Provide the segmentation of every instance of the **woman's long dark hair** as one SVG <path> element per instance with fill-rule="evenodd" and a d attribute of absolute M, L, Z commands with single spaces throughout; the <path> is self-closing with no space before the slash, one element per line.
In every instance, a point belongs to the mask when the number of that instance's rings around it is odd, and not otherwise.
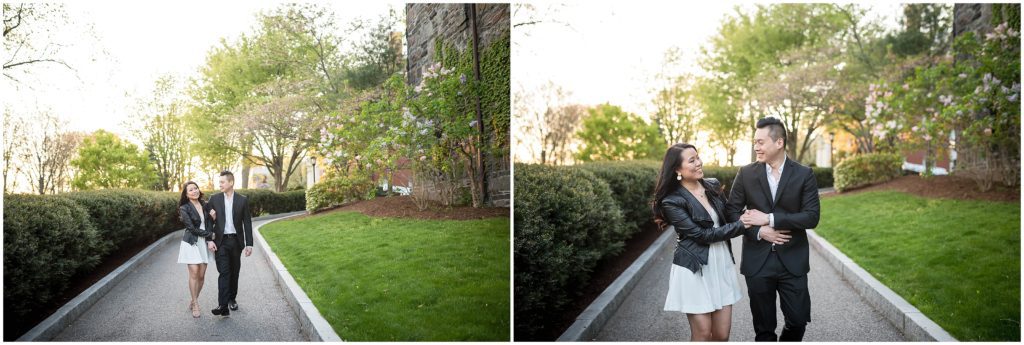
<path fill-rule="evenodd" d="M 659 228 L 663 228 L 668 225 L 665 221 L 660 208 L 660 202 L 668 195 L 681 187 L 676 171 L 682 163 L 682 157 L 681 153 L 686 149 L 691 148 L 696 150 L 695 146 L 685 143 L 677 143 L 668 148 L 664 157 L 660 174 L 655 188 L 652 209 L 654 215 L 654 219 Z"/>
<path fill-rule="evenodd" d="M 189 203 L 189 199 L 187 195 L 187 187 L 190 185 L 195 185 L 197 190 L 199 190 L 199 195 L 198 199 L 201 205 L 205 203 L 203 200 L 204 194 L 201 190 L 196 182 L 192 181 L 189 181 L 183 184 L 179 202 L 179 207 L 188 203 Z"/>

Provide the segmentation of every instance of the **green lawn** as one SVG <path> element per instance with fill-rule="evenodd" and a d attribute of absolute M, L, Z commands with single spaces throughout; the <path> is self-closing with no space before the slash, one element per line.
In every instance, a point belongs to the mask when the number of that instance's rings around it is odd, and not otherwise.
<path fill-rule="evenodd" d="M 823 198 L 821 221 L 816 231 L 874 276 L 908 301 L 960 341 L 1020 341 L 1020 203 L 928 199 L 898 192 L 883 191 Z"/>
<path fill-rule="evenodd" d="M 508 218 L 465 221 L 448 221 L 367 217 L 355 212 L 333 212 L 327 214 L 272 223 L 260 229 L 261 233 L 322 314 L 344 340 L 363 341 L 456 341 L 461 340 L 508 341 L 510 330 L 509 233 L 510 223 Z"/>

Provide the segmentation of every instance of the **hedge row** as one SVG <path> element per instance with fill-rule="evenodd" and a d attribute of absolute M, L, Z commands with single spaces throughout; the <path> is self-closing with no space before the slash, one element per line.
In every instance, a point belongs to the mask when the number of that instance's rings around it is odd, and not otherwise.
<path fill-rule="evenodd" d="M 619 253 L 627 236 L 626 225 L 608 184 L 586 169 L 575 167 L 557 167 L 516 164 L 514 178 L 516 188 L 514 220 L 514 261 L 515 331 L 519 340 L 545 340 L 543 334 L 552 332 L 551 327 L 557 327 L 566 304 L 578 295 L 589 279 L 591 272 L 601 258 Z"/>
<path fill-rule="evenodd" d="M 834 173 L 835 179 L 834 183 L 836 190 L 840 192 L 876 183 L 883 182 L 890 180 L 901 175 L 902 171 L 902 159 L 899 155 L 882 153 L 871 153 L 869 154 L 861 154 L 845 159 L 836 165 Z"/>
<path fill-rule="evenodd" d="M 33 309 L 45 308 L 57 302 L 56 298 L 67 289 L 69 280 L 75 275 L 89 273 L 108 253 L 139 243 L 150 243 L 169 233 L 183 228 L 177 213 L 178 193 L 123 189 L 108 189 L 67 193 L 56 195 L 4 195 L 4 316 L 7 320 L 17 320 L 29 315 Z M 281 213 L 305 209 L 304 191 L 277 193 L 261 190 L 237 190 L 239 194 L 249 197 L 254 216 L 267 213 Z"/>

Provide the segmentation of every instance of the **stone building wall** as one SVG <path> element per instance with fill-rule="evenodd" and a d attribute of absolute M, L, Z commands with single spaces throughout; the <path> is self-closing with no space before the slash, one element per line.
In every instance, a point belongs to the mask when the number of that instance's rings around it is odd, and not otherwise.
<path fill-rule="evenodd" d="M 966 32 L 975 32 L 976 35 L 983 35 L 991 30 L 993 26 L 991 23 L 993 4 L 954 4 L 953 33 L 954 38 Z"/>
<path fill-rule="evenodd" d="M 419 85 L 424 70 L 433 63 L 436 38 L 440 38 L 461 51 L 472 47 L 472 32 L 470 28 L 470 13 L 468 4 L 450 4 L 410 3 L 406 5 L 407 81 L 408 85 Z M 494 41 L 508 34 L 510 30 L 510 4 L 475 4 L 480 49 L 485 49 Z M 485 156 L 484 160 L 487 179 L 488 199 L 490 206 L 509 207 L 511 199 L 510 178 L 511 180 L 510 158 L 507 154 L 502 157 Z M 425 188 L 434 189 L 428 183 L 424 183 Z M 430 191 L 430 195 L 437 195 L 436 191 Z M 485 117 L 484 124 L 489 121 Z M 464 183 L 468 186 L 468 180 Z"/>

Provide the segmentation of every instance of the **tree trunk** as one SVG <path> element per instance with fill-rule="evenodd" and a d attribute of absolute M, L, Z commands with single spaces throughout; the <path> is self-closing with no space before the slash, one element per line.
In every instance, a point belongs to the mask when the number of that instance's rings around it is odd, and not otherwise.
<path fill-rule="evenodd" d="M 242 160 L 242 170 L 240 175 L 241 179 L 241 189 L 247 189 L 248 187 L 249 174 L 250 170 L 250 165 L 247 158 L 243 157 Z"/>

